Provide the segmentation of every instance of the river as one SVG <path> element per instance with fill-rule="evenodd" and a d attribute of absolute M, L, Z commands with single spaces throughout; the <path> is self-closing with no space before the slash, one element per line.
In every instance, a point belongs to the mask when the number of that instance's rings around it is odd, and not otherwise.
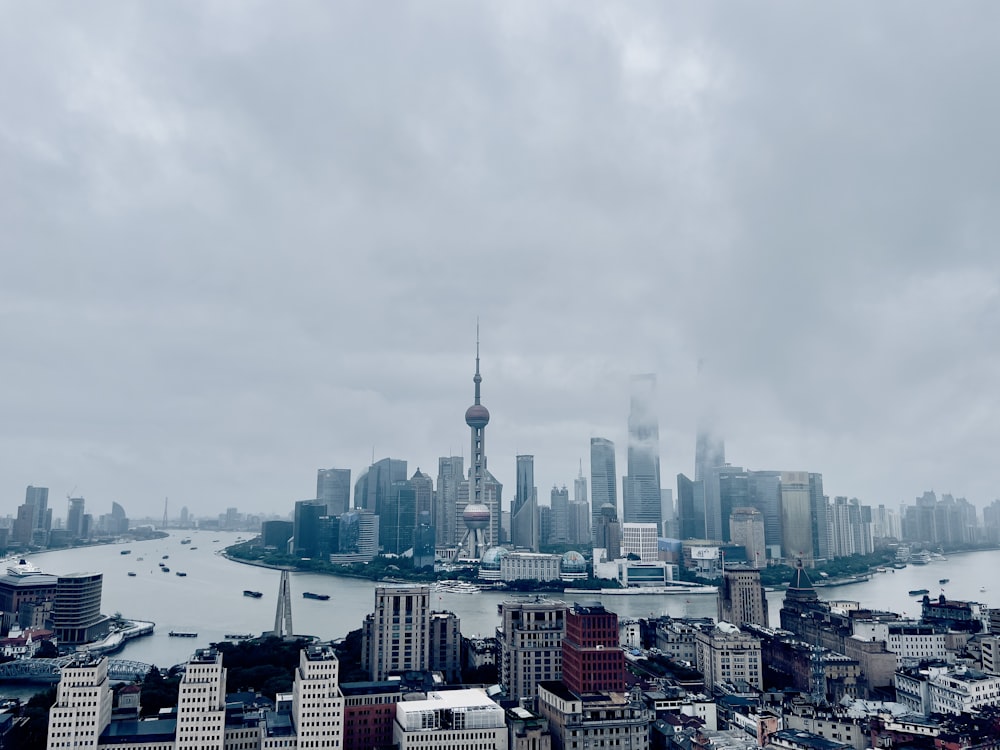
<path fill-rule="evenodd" d="M 229 561 L 219 553 L 241 535 L 216 531 L 175 532 L 165 539 L 36 553 L 28 557 L 46 573 L 100 572 L 104 574 L 102 612 L 156 622 L 154 635 L 130 641 L 116 656 L 166 667 L 186 660 L 194 649 L 222 639 L 228 633 L 259 633 L 273 629 L 279 571 Z M 960 554 L 928 565 L 875 574 L 870 582 L 817 589 L 821 598 L 857 600 L 864 606 L 919 616 L 919 600 L 907 595 L 908 590 L 926 588 L 935 596 L 943 588 L 949 597 L 989 603 L 991 578 L 1000 560 L 1000 550 Z M 291 573 L 293 631 L 333 640 L 361 627 L 363 617 L 374 609 L 373 582 L 307 573 Z M 564 597 L 568 600 L 598 600 L 624 618 L 659 616 L 716 616 L 716 598 L 709 595 L 632 596 L 588 595 Z M 497 605 L 511 594 L 484 592 L 476 595 L 436 594 L 435 608 L 455 612 L 460 618 L 463 636 L 492 635 L 498 623 Z M 777 626 L 783 591 L 768 592 L 769 612 L 772 626 Z M 305 591 L 331 595 L 329 601 L 305 600 L 301 595 Z M 169 637 L 170 630 L 197 632 L 197 639 Z M 243 589 L 262 591 L 261 600 L 243 596 Z M 157 563 L 163 561 L 172 571 L 162 574 Z M 943 587 L 937 582 L 945 577 L 951 581 Z M 191 544 L 180 544 L 183 538 L 191 538 Z M 176 571 L 186 572 L 186 577 L 175 576 Z"/>

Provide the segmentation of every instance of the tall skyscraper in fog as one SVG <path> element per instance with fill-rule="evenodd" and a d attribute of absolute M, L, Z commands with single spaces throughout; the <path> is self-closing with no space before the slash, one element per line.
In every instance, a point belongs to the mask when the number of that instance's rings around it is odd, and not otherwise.
<path fill-rule="evenodd" d="M 623 480 L 623 522 L 628 523 L 654 523 L 660 528 L 662 523 L 661 510 L 659 444 L 658 419 L 656 409 L 656 378 L 653 373 L 632 376 L 630 392 L 630 409 L 628 423 L 628 474 Z"/>
<path fill-rule="evenodd" d="M 596 538 L 597 530 L 601 522 L 601 508 L 608 503 L 617 510 L 617 480 L 614 442 L 604 438 L 596 437 L 591 439 L 590 457 L 591 467 L 591 498 L 592 538 Z"/>
<path fill-rule="evenodd" d="M 725 448 L 723 438 L 718 432 L 717 420 L 713 406 L 715 398 L 711 390 L 706 384 L 706 373 L 707 369 L 704 360 L 699 360 L 698 367 L 699 401 L 700 401 L 695 458 L 695 481 L 705 480 L 708 470 L 725 465 Z"/>
<path fill-rule="evenodd" d="M 350 497 L 351 493 L 351 469 L 343 469 L 331 468 L 329 469 L 319 469 L 317 475 L 317 490 L 316 499 L 326 504 L 327 508 L 327 515 L 334 516 L 339 516 L 351 509 Z"/>
<path fill-rule="evenodd" d="M 538 552 L 539 542 L 537 490 L 534 484 L 533 455 L 517 455 L 516 460 L 516 493 L 511 515 L 511 540 L 514 546 Z"/>

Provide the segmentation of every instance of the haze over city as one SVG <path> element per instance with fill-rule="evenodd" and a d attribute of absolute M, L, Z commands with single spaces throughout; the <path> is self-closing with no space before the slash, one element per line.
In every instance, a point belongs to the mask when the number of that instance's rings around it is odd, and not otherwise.
<path fill-rule="evenodd" d="M 3 225 L 0 336 L 5 382 L 0 394 L 0 491 L 10 514 L 30 484 L 49 487 L 57 516 L 65 494 L 82 495 L 96 514 L 119 501 L 133 518 L 187 505 L 194 513 L 287 512 L 293 501 L 313 497 L 317 468 L 349 467 L 355 480 L 373 458 L 397 457 L 433 475 L 441 455 L 469 455 L 465 410 L 472 402 L 477 318 L 480 324 L 483 402 L 489 409 L 488 470 L 512 489 L 516 454 L 533 454 L 539 498 L 588 470 L 590 437 L 615 440 L 623 467 L 631 374 L 656 373 L 662 484 L 693 470 L 698 418 L 709 415 L 733 465 L 823 473 L 825 492 L 895 506 L 933 488 L 985 506 L 1000 494 L 998 390 L 997 132 L 995 6 L 701 4 L 400 3 L 391 17 L 366 3 L 271 5 L 6 4 L 0 31 L 0 221 Z"/>

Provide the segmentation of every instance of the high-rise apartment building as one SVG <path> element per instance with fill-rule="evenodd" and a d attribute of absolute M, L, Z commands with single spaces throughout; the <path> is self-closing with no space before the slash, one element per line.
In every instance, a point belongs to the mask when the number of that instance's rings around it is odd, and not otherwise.
<path fill-rule="evenodd" d="M 624 654 L 618 646 L 618 615 L 605 609 L 601 604 L 576 604 L 566 614 L 566 633 L 563 643 L 563 683 L 570 690 L 579 694 L 607 691 L 620 692 L 624 690 Z"/>
<path fill-rule="evenodd" d="M 511 514 L 511 542 L 516 547 L 538 552 L 539 540 L 537 490 L 534 484 L 534 457 L 530 455 L 517 455 L 516 460 L 516 492 Z"/>
<path fill-rule="evenodd" d="M 343 734 L 344 698 L 339 686 L 339 662 L 332 647 L 327 644 L 311 644 L 301 651 L 293 686 L 292 717 L 297 737 L 297 748 L 337 748 L 341 746 Z M 222 747 L 222 745 L 206 745 L 206 747 Z"/>
<path fill-rule="evenodd" d="M 600 522 L 602 509 L 606 504 L 614 508 L 617 516 L 617 481 L 615 451 L 614 443 L 607 439 L 599 437 L 591 438 L 590 451 L 591 475 L 591 499 L 592 535 L 595 535 Z"/>
<path fill-rule="evenodd" d="M 384 680 L 388 675 L 413 670 L 428 670 L 430 650 L 430 586 L 421 584 L 378 585 L 375 590 L 375 611 L 365 617 L 362 630 L 362 659 L 374 681 Z"/>
<path fill-rule="evenodd" d="M 178 716 L 175 746 L 178 750 L 199 750 L 210 747 L 215 748 L 225 748 L 226 720 L 226 671 L 222 664 L 222 654 L 214 648 L 197 650 L 187 663 L 179 687 L 177 712 Z"/>
<path fill-rule="evenodd" d="M 662 522 L 661 511 L 659 440 L 658 418 L 656 408 L 656 377 L 651 373 L 631 377 L 630 408 L 628 423 L 628 475 L 623 478 L 623 521 L 629 523 L 655 523 L 659 527 Z"/>
<path fill-rule="evenodd" d="M 566 615 L 568 608 L 566 603 L 558 600 L 537 599 L 533 600 L 513 600 L 502 602 L 500 606 L 500 625 L 497 629 L 496 639 L 499 647 L 499 678 L 510 699 L 536 698 L 538 682 L 548 680 L 560 680 L 562 676 L 562 642 L 566 632 Z"/>
<path fill-rule="evenodd" d="M 317 473 L 317 482 L 316 499 L 326 504 L 327 508 L 327 515 L 339 516 L 351 509 L 351 469 L 343 469 L 331 468 L 329 469 L 319 469 Z"/>
<path fill-rule="evenodd" d="M 74 654 L 72 660 L 61 668 L 55 703 L 49 711 L 49 726 L 46 749 L 51 750 L 74 747 L 98 747 L 98 739 L 110 723 L 113 699 L 108 673 L 108 660 L 105 656 L 96 657 L 86 652 Z"/>
<path fill-rule="evenodd" d="M 454 684 L 461 684 L 461 664 L 462 638 L 460 628 L 460 618 L 453 612 L 440 611 L 430 613 L 429 628 L 429 647 L 428 668 L 436 672 L 440 672 L 447 683 Z"/>
<path fill-rule="evenodd" d="M 719 620 L 739 626 L 749 623 L 768 628 L 768 605 L 764 588 L 761 582 L 759 569 L 747 567 L 727 566 L 723 574 L 719 592 Z"/>
<path fill-rule="evenodd" d="M 464 473 L 462 456 L 439 457 L 439 469 L 438 473 L 434 520 L 437 544 L 444 546 L 456 545 L 459 540 L 456 532 L 458 520 L 458 507 L 459 487 L 463 480 Z"/>

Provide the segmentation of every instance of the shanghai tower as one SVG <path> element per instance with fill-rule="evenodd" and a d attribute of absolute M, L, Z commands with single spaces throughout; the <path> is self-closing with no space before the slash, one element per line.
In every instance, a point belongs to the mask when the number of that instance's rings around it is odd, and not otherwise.
<path fill-rule="evenodd" d="M 642 374 L 631 377 L 627 454 L 628 474 L 623 480 L 623 519 L 625 523 L 655 523 L 662 529 L 658 419 L 656 411 L 656 374 Z"/>

